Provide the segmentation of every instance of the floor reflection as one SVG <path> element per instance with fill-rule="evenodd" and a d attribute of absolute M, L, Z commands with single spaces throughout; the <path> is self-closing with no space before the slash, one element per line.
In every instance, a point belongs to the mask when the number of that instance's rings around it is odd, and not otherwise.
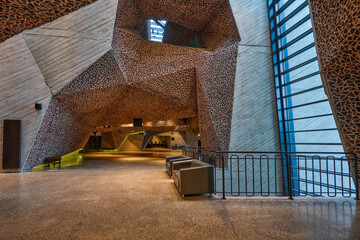
<path fill-rule="evenodd" d="M 95 239 L 217 239 L 290 239 L 360 239 L 360 211 L 355 200 L 351 199 L 315 198 L 296 198 L 292 200 L 285 198 L 229 198 L 225 200 L 215 197 L 191 197 L 184 199 L 179 195 L 172 181 L 165 172 L 163 157 L 157 157 L 158 153 L 135 156 L 134 154 L 122 155 L 103 153 L 90 153 L 80 168 L 55 170 L 18 174 L 0 174 L 0 239 L 36 239 L 43 238 L 76 239 L 80 238 Z"/>

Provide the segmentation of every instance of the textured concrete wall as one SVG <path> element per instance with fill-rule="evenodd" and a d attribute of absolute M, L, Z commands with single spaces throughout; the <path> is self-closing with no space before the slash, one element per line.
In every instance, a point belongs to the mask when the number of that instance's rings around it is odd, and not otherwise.
<path fill-rule="evenodd" d="M 117 150 L 121 145 L 124 140 L 128 134 L 128 132 L 120 131 L 122 130 L 116 130 L 112 131 L 112 133 L 114 145 L 114 146 Z"/>
<path fill-rule="evenodd" d="M 315 40 L 319 62 L 320 71 L 322 78 L 325 90 L 329 97 L 329 99 L 345 151 L 355 153 L 360 160 L 360 18 L 360 1 L 346 0 L 334 0 L 330 1 L 316 0 L 309 1 L 314 30 Z M 357 172 L 360 174 L 360 167 Z"/>
<path fill-rule="evenodd" d="M 102 132 L 101 135 L 101 148 L 106 149 L 111 149 L 115 148 L 115 145 L 114 144 L 112 132 Z"/>
<path fill-rule="evenodd" d="M 270 40 L 267 1 L 261 0 L 231 0 L 230 2 L 241 38 L 238 51 L 234 99 L 231 132 L 230 150 L 235 151 L 280 151 L 280 144 L 276 106 L 275 88 Z M 273 192 L 276 184 L 277 191 L 282 192 L 282 165 L 280 160 L 275 166 L 274 160 L 269 162 L 269 173 L 271 176 L 268 183 L 267 176 L 267 172 L 263 172 L 266 166 L 262 160 L 263 173 L 259 171 L 260 167 L 260 161 L 256 158 L 253 166 L 251 160 L 247 162 L 247 167 L 245 173 L 245 162 L 241 160 L 237 161 L 237 157 L 245 157 L 242 155 L 234 154 L 233 160 L 229 160 L 229 164 L 232 164 L 232 170 L 226 170 L 226 182 L 230 183 L 230 173 L 235 181 L 233 185 L 233 189 L 240 187 L 243 191 L 246 185 L 244 178 L 246 173 L 250 192 L 252 189 L 252 181 L 254 181 L 255 191 L 260 191 L 260 185 L 266 191 L 269 183 Z M 219 177 L 217 190 L 223 188 Z M 241 185 L 238 185 L 237 176 L 241 176 L 239 181 Z M 262 184 L 260 184 L 260 175 L 263 176 Z M 252 180 L 252 171 L 255 171 L 255 176 Z M 230 184 L 227 184 L 227 191 L 230 191 Z"/>
<path fill-rule="evenodd" d="M 36 136 L 44 133 L 39 131 L 39 127 L 47 111 L 48 105 L 53 94 L 78 75 L 110 49 L 117 4 L 117 0 L 99 0 L 94 3 L 82 8 L 78 9 L 91 1 L 77 1 L 72 4 L 68 1 L 61 1 L 45 6 L 55 11 L 59 6 L 62 8 L 58 14 L 53 15 L 49 18 L 40 15 L 41 21 L 33 22 L 22 22 L 21 17 L 27 18 L 32 14 L 39 14 L 39 8 L 32 12 L 29 3 L 11 1 L 5 5 L 19 6 L 4 12 L 5 18 L 0 21 L 1 28 L 6 27 L 8 23 L 14 20 L 6 17 L 12 15 L 11 10 L 25 9 L 22 16 L 16 15 L 18 26 L 13 26 L 10 32 L 6 31 L 0 39 L 0 122 L 4 119 L 22 119 L 22 138 L 21 161 L 33 164 L 40 162 L 29 155 L 30 148 L 34 148 L 32 153 L 37 152 L 36 157 L 43 156 L 47 157 L 60 152 L 49 151 L 46 155 L 38 153 L 42 146 L 34 146 L 36 141 L 41 144 L 38 140 L 34 141 Z M 29 30 L 8 39 L 4 42 L 1 41 L 16 32 L 38 26 L 55 18 L 59 19 L 37 28 Z M 2 160 L 2 124 L 0 124 L 0 163 Z M 40 111 L 35 110 L 35 102 L 41 102 L 44 108 Z M 65 123 L 58 120 L 59 128 L 63 127 Z M 75 144 L 75 148 L 81 145 L 82 139 Z M 73 148 L 63 147 L 71 152 Z M 53 137 L 49 135 L 49 143 Z M 66 13 L 68 15 L 57 18 Z M 26 15 L 30 9 L 31 14 Z M 68 13 L 77 9 L 76 12 Z M 42 150 L 47 151 L 45 146 Z M 44 4 L 42 0 L 39 5 Z M 73 131 L 70 127 L 68 131 Z"/>
<path fill-rule="evenodd" d="M 31 52 L 24 39 L 22 33 L 0 44 L 0 132 L 0 170 L 3 156 L 2 152 L 3 144 L 3 119 L 9 119 L 22 120 L 21 135 L 21 163 L 23 164 L 27 156 L 34 138 L 47 108 L 51 95 L 50 90 L 46 84 L 43 76 Z M 35 109 L 35 102 L 42 103 L 43 109 L 39 111 Z"/>
<path fill-rule="evenodd" d="M 236 51 L 239 39 L 227 1 L 220 0 L 206 3 L 206 11 L 202 11 L 202 4 L 198 3 L 193 10 L 199 11 L 199 15 L 190 14 L 185 3 L 180 10 L 186 15 L 186 19 L 180 16 L 179 9 L 174 6 L 169 10 L 165 6 L 161 5 L 168 14 L 171 21 L 179 21 L 194 30 L 205 28 L 200 38 L 202 44 L 208 51 L 201 49 L 183 49 L 179 47 L 167 45 L 155 45 L 145 41 L 141 45 L 147 50 L 148 58 L 139 58 L 145 62 L 137 68 L 127 66 L 125 73 L 127 81 L 135 80 L 130 77 L 143 76 L 149 78 L 149 74 L 157 79 L 160 71 L 149 71 L 155 67 L 162 66 L 167 71 L 173 69 L 176 62 L 181 62 L 181 68 L 189 68 L 192 75 L 193 67 L 197 69 L 196 78 L 200 79 L 196 84 L 201 130 L 204 145 L 219 145 L 224 149 L 228 148 L 230 124 L 232 129 L 231 144 L 232 149 L 263 150 L 277 150 L 277 124 L 272 95 L 273 85 L 268 28 L 266 3 L 262 1 L 231 1 L 231 5 L 240 33 L 243 37 L 238 53 L 235 96 L 232 126 L 231 119 Z M 102 3 L 110 4 L 115 1 L 100 0 L 92 4 L 66 16 L 36 30 L 26 31 L 26 41 L 30 48 L 50 90 L 58 95 L 65 85 L 74 79 L 104 53 L 108 45 L 109 28 L 99 29 L 103 26 L 110 26 L 115 16 L 111 13 L 115 8 L 98 5 Z M 120 9 L 114 42 L 123 46 L 120 50 L 129 55 L 127 48 L 132 49 L 132 44 L 137 42 L 130 39 L 134 35 L 126 30 L 119 30 L 122 25 L 133 19 Z M 179 86 L 176 91 L 169 91 L 164 87 L 158 90 L 158 83 L 151 80 L 147 86 L 136 83 L 142 87 L 158 91 L 163 90 L 162 94 L 179 92 Z M 150 53 L 157 55 L 157 51 L 164 53 L 163 49 L 167 49 L 172 60 L 168 63 L 163 58 L 154 58 Z M 75 98 L 86 95 L 78 92 L 71 97 Z M 191 108 L 192 112 L 184 117 L 193 116 L 197 111 Z M 222 8 L 213 8 L 221 3 L 226 3 Z M 158 12 L 150 12 L 148 16 L 157 16 Z M 189 58 L 191 54 L 196 52 L 196 58 Z M 169 76 L 170 82 L 174 82 L 174 76 Z M 180 57 L 173 52 L 185 53 Z M 157 117 L 162 112 L 168 113 L 168 111 L 157 111 Z M 141 99 L 144 94 L 138 95 L 136 99 Z M 191 85 L 196 83 L 191 77 Z M 124 68 L 125 59 L 120 65 Z M 79 49 L 73 49 L 78 43 Z M 101 100 L 101 91 L 97 91 Z M 172 118 L 184 118 L 180 115 Z M 73 29 L 69 24 L 76 24 Z M 82 53 L 87 55 L 82 59 Z M 57 100 L 64 100 L 58 96 Z M 199 18 L 199 21 L 190 20 Z M 96 17 L 98 13 L 102 18 Z M 91 43 L 100 44 L 95 46 Z M 136 108 L 132 107 L 131 112 Z M 120 53 L 115 51 L 115 55 Z"/>
<path fill-rule="evenodd" d="M 44 0 L 30 1 L 26 1 L 12 0 L 10 1 L 2 1 L 0 6 L 1 8 L 0 32 L 2 33 L 0 37 L 0 42 L 1 42 L 21 32 L 26 29 L 32 29 L 54 20 L 78 9 L 91 3 L 97 0 L 64 0 L 50 1 Z"/>
<path fill-rule="evenodd" d="M 37 28 L 29 30 L 23 32 L 24 37 L 45 79 L 45 80 L 54 95 L 63 87 L 74 79 L 96 61 L 110 49 L 113 32 L 113 29 L 117 4 L 117 0 L 99 0 L 94 3 L 80 9 L 76 11 Z"/>
<path fill-rule="evenodd" d="M 230 149 L 244 151 L 276 151 L 280 150 L 277 115 L 276 110 L 274 81 L 268 17 L 267 1 L 259 0 L 250 1 L 244 0 L 232 0 L 231 3 L 232 8 L 241 38 L 238 53 L 236 76 L 231 134 L 231 138 Z"/>
<path fill-rule="evenodd" d="M 177 146 L 185 146 L 186 144 L 185 140 L 184 140 L 179 132 L 170 132 L 166 133 L 160 135 L 162 136 L 170 136 L 170 137 L 175 139 L 173 140 L 171 140 L 171 144 L 170 147 L 172 147 L 176 145 Z"/>
<path fill-rule="evenodd" d="M 36 166 L 41 164 L 45 158 L 60 155 L 64 155 L 84 147 L 91 134 L 93 127 L 86 122 L 78 115 L 54 98 L 52 98 L 49 104 L 48 108 L 37 133 L 32 147 L 21 171 L 30 171 L 33 166 Z"/>
<path fill-rule="evenodd" d="M 134 135 L 129 135 L 123 144 L 120 149 L 122 151 L 140 151 L 142 146 L 144 135 L 142 134 L 136 134 Z"/>

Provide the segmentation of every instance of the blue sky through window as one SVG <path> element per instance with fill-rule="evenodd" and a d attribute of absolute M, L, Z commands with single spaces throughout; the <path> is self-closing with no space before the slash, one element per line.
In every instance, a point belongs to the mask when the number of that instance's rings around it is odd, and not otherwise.
<path fill-rule="evenodd" d="M 151 41 L 158 42 L 162 43 L 161 42 L 163 41 L 164 33 L 164 28 L 166 24 L 166 21 L 164 20 L 155 20 L 151 19 L 150 21 L 151 33 Z"/>

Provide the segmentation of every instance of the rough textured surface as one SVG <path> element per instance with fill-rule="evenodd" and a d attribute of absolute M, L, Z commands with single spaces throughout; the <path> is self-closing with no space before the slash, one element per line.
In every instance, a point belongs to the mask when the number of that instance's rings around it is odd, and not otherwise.
<path fill-rule="evenodd" d="M 131 135 L 128 135 L 125 142 L 122 144 L 119 150 L 122 151 L 141 151 L 141 149 L 144 137 L 144 134 L 135 134 Z"/>
<path fill-rule="evenodd" d="M 0 120 L 7 119 L 17 119 L 22 120 L 22 144 L 21 163 L 24 164 L 32 147 L 42 121 L 52 96 L 68 82 L 72 80 L 111 48 L 112 36 L 117 5 L 117 0 L 99 0 L 70 14 L 68 14 L 38 28 L 26 31 L 10 38 L 0 44 Z M 0 124 L 0 168 L 2 160 L 2 124 Z M 21 4 L 19 1 L 0 1 L 0 8 L 5 4 Z M 42 110 L 37 110 L 33 107 L 35 102 L 42 103 Z M 49 5 L 57 5 L 56 1 L 47 1 Z M 33 4 L 40 4 L 45 1 L 31 1 Z M 29 1 L 22 1 L 23 6 L 31 2 Z M 0 11 L 0 22 L 3 17 L 2 13 L 7 14 Z M 75 147 L 82 144 L 76 143 Z M 50 150 L 47 154 L 53 154 Z M 55 136 L 48 136 L 52 139 Z M 22 24 L 20 20 L 17 24 Z M 0 24 L 0 28 L 4 26 Z"/>
<path fill-rule="evenodd" d="M 96 1 L 97 0 L 59 0 L 55 1 L 41 0 L 32 1 L 14 0 L 5 0 L 0 3 L 0 14 L 1 12 L 0 21 L 0 42 L 1 42 L 27 29 L 32 29 L 54 20 L 58 18 Z"/>
<path fill-rule="evenodd" d="M 198 122 L 197 127 L 190 126 L 195 136 L 200 132 L 203 146 L 217 146 L 223 149 L 229 149 L 232 110 L 237 51 L 237 46 L 240 39 L 228 0 L 215 0 L 206 2 L 198 0 L 187 1 L 169 0 L 163 2 L 153 1 L 127 0 L 119 2 L 115 23 L 112 49 L 76 78 L 63 87 L 55 96 L 57 103 L 79 117 L 86 122 L 86 126 L 96 126 L 130 124 L 134 118 L 142 118 L 144 122 L 155 121 L 174 120 L 186 118 L 199 119 L 192 121 L 191 126 Z M 139 30 L 145 20 L 150 18 L 157 19 L 164 19 L 188 29 L 198 32 L 199 48 L 193 48 L 150 42 L 143 39 L 140 35 Z M 38 149 L 48 144 L 45 139 L 35 141 L 33 148 Z M 34 158 L 39 156 L 31 156 L 26 164 L 35 164 Z M 76 138 L 76 146 L 87 140 Z M 63 128 L 63 131 L 75 131 L 70 128 Z M 52 112 L 44 118 L 52 116 L 56 112 Z M 43 153 L 42 158 L 51 153 Z M 79 136 L 88 137 L 81 132 Z M 48 128 L 47 124 L 41 127 Z M 114 141 L 116 145 L 120 141 Z M 46 129 L 39 129 L 46 132 Z"/>
<path fill-rule="evenodd" d="M 82 115 L 92 126 L 100 126 L 109 125 L 128 124 L 132 123 L 133 118 L 143 118 L 143 122 L 158 120 L 176 119 L 195 116 L 197 113 L 195 97 L 189 97 L 193 104 L 187 107 L 187 99 L 175 98 L 168 97 L 164 94 L 160 94 L 156 91 L 151 91 L 152 89 L 141 84 L 130 84 L 125 80 L 110 51 L 107 53 L 76 79 L 64 87 L 55 97 L 64 103 L 75 112 Z M 155 86 L 161 90 L 161 86 L 168 88 L 167 84 L 159 79 L 151 82 L 159 84 Z M 183 85 L 186 90 L 196 85 Z M 180 82 L 180 76 L 177 82 L 174 75 L 173 78 L 174 84 Z M 181 92 L 181 83 L 177 87 Z M 185 94 L 189 94 L 184 90 Z M 179 94 L 175 92 L 173 95 Z M 169 94 L 170 89 L 167 89 Z"/>
<path fill-rule="evenodd" d="M 114 149 L 115 147 L 113 139 L 113 136 L 111 132 L 102 132 L 101 135 L 101 148 L 104 149 Z"/>
<path fill-rule="evenodd" d="M 41 123 L 40 127 L 28 156 L 24 165 L 22 171 L 30 171 L 33 166 L 36 166 L 41 164 L 45 158 L 52 156 L 63 155 L 84 147 L 93 130 L 92 126 L 87 124 L 81 117 L 73 112 L 54 98 L 52 97 L 45 115 Z"/>
<path fill-rule="evenodd" d="M 360 17 L 360 0 L 353 1 L 349 0 L 343 1 L 338 0 L 330 1 L 310 0 L 310 4 L 315 36 L 315 41 L 319 60 L 320 70 L 325 88 L 329 98 L 342 140 L 345 151 L 356 153 L 360 158 Z"/>
<path fill-rule="evenodd" d="M 120 1 L 115 24 L 113 47 L 114 56 L 124 76 L 126 83 L 145 90 L 151 91 L 182 103 L 187 107 L 194 109 L 194 99 L 197 99 L 197 109 L 200 122 L 200 130 L 204 145 L 217 146 L 223 149 L 228 149 L 230 136 L 230 130 L 237 50 L 237 45 L 240 39 L 229 2 L 221 0 L 217 1 L 165 1 L 160 4 L 156 1 L 157 6 L 154 8 L 155 1 L 129 1 Z M 190 48 L 150 42 L 145 40 L 139 35 L 138 30 L 144 21 L 149 18 L 163 19 L 193 31 L 197 31 L 199 35 L 199 48 Z M 196 83 L 196 94 L 189 94 L 189 88 Z M 163 113 L 157 110 L 156 114 Z M 183 117 L 196 117 L 187 115 Z M 191 74 L 196 71 L 196 75 Z"/>
<path fill-rule="evenodd" d="M 120 145 L 128 134 L 131 133 L 144 131 L 149 132 L 157 132 L 157 133 L 161 132 L 184 131 L 188 128 L 189 128 L 190 130 L 191 126 L 186 126 L 182 120 L 169 120 L 167 121 L 163 121 L 145 122 L 143 123 L 143 127 L 133 127 L 130 123 L 130 126 L 124 127 L 122 125 L 118 126 L 112 126 L 111 128 L 107 129 L 103 127 L 96 127 L 96 130 L 100 132 L 108 131 L 112 132 L 113 140 L 114 140 L 115 148 L 119 148 Z M 144 144 L 150 139 L 146 137 L 145 136 L 143 143 Z"/>
<path fill-rule="evenodd" d="M 122 143 L 128 134 L 130 132 L 119 130 L 120 129 L 116 129 L 112 131 L 113 140 L 114 144 L 114 146 L 116 149 L 119 148 Z"/>
<path fill-rule="evenodd" d="M 140 152 L 145 156 L 113 155 L 104 153 L 87 155 L 81 169 L 13 174 L 0 174 L 0 239 L 173 239 L 317 239 L 359 239 L 359 221 L 360 211 L 354 200 L 345 200 L 324 199 L 318 200 L 298 198 L 292 201 L 286 199 L 235 199 L 220 200 L 215 198 L 210 200 L 208 196 L 189 197 L 181 198 L 176 189 L 173 182 L 167 175 L 164 168 L 165 155 L 178 155 L 179 152 L 156 153 L 157 157 L 147 152 Z"/>

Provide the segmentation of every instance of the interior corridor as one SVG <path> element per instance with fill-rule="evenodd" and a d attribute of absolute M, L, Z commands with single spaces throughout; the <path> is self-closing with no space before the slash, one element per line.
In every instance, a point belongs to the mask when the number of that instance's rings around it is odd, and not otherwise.
<path fill-rule="evenodd" d="M 164 156 L 180 154 L 178 151 L 166 151 L 156 152 L 147 151 L 140 153 L 87 153 L 81 168 L 12 174 L 0 174 L 0 239 L 41 239 L 72 239 L 76 238 L 93 239 L 271 239 L 353 239 L 360 234 L 359 213 L 355 200 L 313 199 L 298 198 L 292 201 L 285 198 L 247 198 L 222 200 L 216 197 L 202 196 L 181 198 L 172 181 L 166 174 L 164 164 Z"/>

